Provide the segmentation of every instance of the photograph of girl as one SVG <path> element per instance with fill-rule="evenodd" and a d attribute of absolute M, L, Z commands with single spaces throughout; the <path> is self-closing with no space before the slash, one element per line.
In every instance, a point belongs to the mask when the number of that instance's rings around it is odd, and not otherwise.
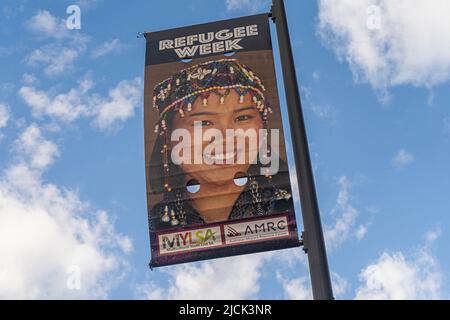
<path fill-rule="evenodd" d="M 203 159 L 210 161 L 174 164 L 172 152 L 179 141 L 172 141 L 172 134 L 177 130 L 181 129 L 194 135 L 195 129 L 216 129 L 224 134 L 228 129 L 257 130 L 269 129 L 272 113 L 281 111 L 272 109 L 271 104 L 265 96 L 266 89 L 261 79 L 248 67 L 236 59 L 229 58 L 204 62 L 180 71 L 155 86 L 153 91 L 152 104 L 159 118 L 155 119 L 153 148 L 149 157 L 148 172 L 148 180 L 152 197 L 160 199 L 150 207 L 149 219 L 151 231 L 159 231 L 183 227 L 199 226 L 212 223 L 278 214 L 293 210 L 289 174 L 285 158 L 281 159 L 277 153 L 271 155 L 277 157 L 279 167 L 276 173 L 269 173 L 260 160 L 260 154 L 251 151 L 251 145 L 261 146 L 262 141 L 253 144 L 246 140 L 244 151 L 236 149 L 240 147 L 235 145 L 232 151 L 224 146 L 223 151 L 203 152 L 211 141 L 191 139 L 190 158 L 195 159 L 195 153 L 201 150 Z M 240 151 L 245 153 L 245 161 L 236 161 Z M 268 149 L 270 155 L 271 145 L 275 141 L 270 141 Z M 276 127 L 281 128 L 281 123 L 277 123 Z M 201 148 L 196 144 L 201 143 Z"/>

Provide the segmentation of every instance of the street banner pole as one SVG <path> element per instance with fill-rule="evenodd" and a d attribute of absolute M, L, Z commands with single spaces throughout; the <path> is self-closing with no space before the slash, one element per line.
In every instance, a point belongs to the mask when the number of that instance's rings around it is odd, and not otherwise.
<path fill-rule="evenodd" d="M 297 173 L 297 180 L 300 193 L 301 205 L 304 228 L 303 239 L 304 248 L 308 255 L 310 274 L 312 286 L 313 296 L 315 300 L 333 300 L 333 295 L 324 239 L 319 210 L 311 162 L 304 119 L 301 103 L 293 56 L 287 20 L 284 2 L 283 0 L 273 0 L 272 13 L 272 19 L 276 25 L 284 82 L 293 147 L 294 156 Z"/>

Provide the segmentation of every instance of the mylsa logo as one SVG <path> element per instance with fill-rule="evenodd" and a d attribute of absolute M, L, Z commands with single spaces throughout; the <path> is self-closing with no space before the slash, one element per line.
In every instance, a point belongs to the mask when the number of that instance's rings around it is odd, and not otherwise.
<path fill-rule="evenodd" d="M 218 246 L 222 244 L 222 239 L 220 227 L 210 227 L 212 228 L 199 229 L 187 231 L 183 231 L 178 233 L 163 234 L 158 236 L 160 252 L 161 255 L 166 254 L 183 251 L 188 251 L 207 248 Z"/>

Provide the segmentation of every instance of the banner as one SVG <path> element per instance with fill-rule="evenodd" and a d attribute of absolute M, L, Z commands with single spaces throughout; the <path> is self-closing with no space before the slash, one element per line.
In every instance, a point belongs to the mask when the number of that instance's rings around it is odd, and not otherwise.
<path fill-rule="evenodd" d="M 299 246 L 299 242 L 288 170 L 269 26 L 268 15 L 265 14 L 146 34 L 147 45 L 145 77 L 145 151 L 147 196 L 151 251 L 151 267 L 156 267 L 228 256 L 253 253 Z"/>

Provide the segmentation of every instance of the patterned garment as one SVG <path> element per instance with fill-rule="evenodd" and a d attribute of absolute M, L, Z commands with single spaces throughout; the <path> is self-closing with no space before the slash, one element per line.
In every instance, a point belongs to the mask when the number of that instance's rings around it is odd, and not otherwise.
<path fill-rule="evenodd" d="M 251 183 L 240 195 L 236 201 L 227 220 L 237 220 L 246 218 L 271 215 L 285 212 L 293 208 L 293 203 L 291 193 L 286 190 L 273 187 L 259 188 L 256 190 L 252 189 Z M 157 231 L 166 230 L 174 227 L 169 222 L 165 223 L 162 219 L 165 204 L 160 203 L 152 209 L 149 220 L 150 230 Z M 189 201 L 184 201 L 183 205 L 186 215 L 184 227 L 188 227 L 205 224 L 204 220 L 196 210 L 191 205 Z M 261 195 L 259 201 L 255 201 L 255 194 Z"/>

